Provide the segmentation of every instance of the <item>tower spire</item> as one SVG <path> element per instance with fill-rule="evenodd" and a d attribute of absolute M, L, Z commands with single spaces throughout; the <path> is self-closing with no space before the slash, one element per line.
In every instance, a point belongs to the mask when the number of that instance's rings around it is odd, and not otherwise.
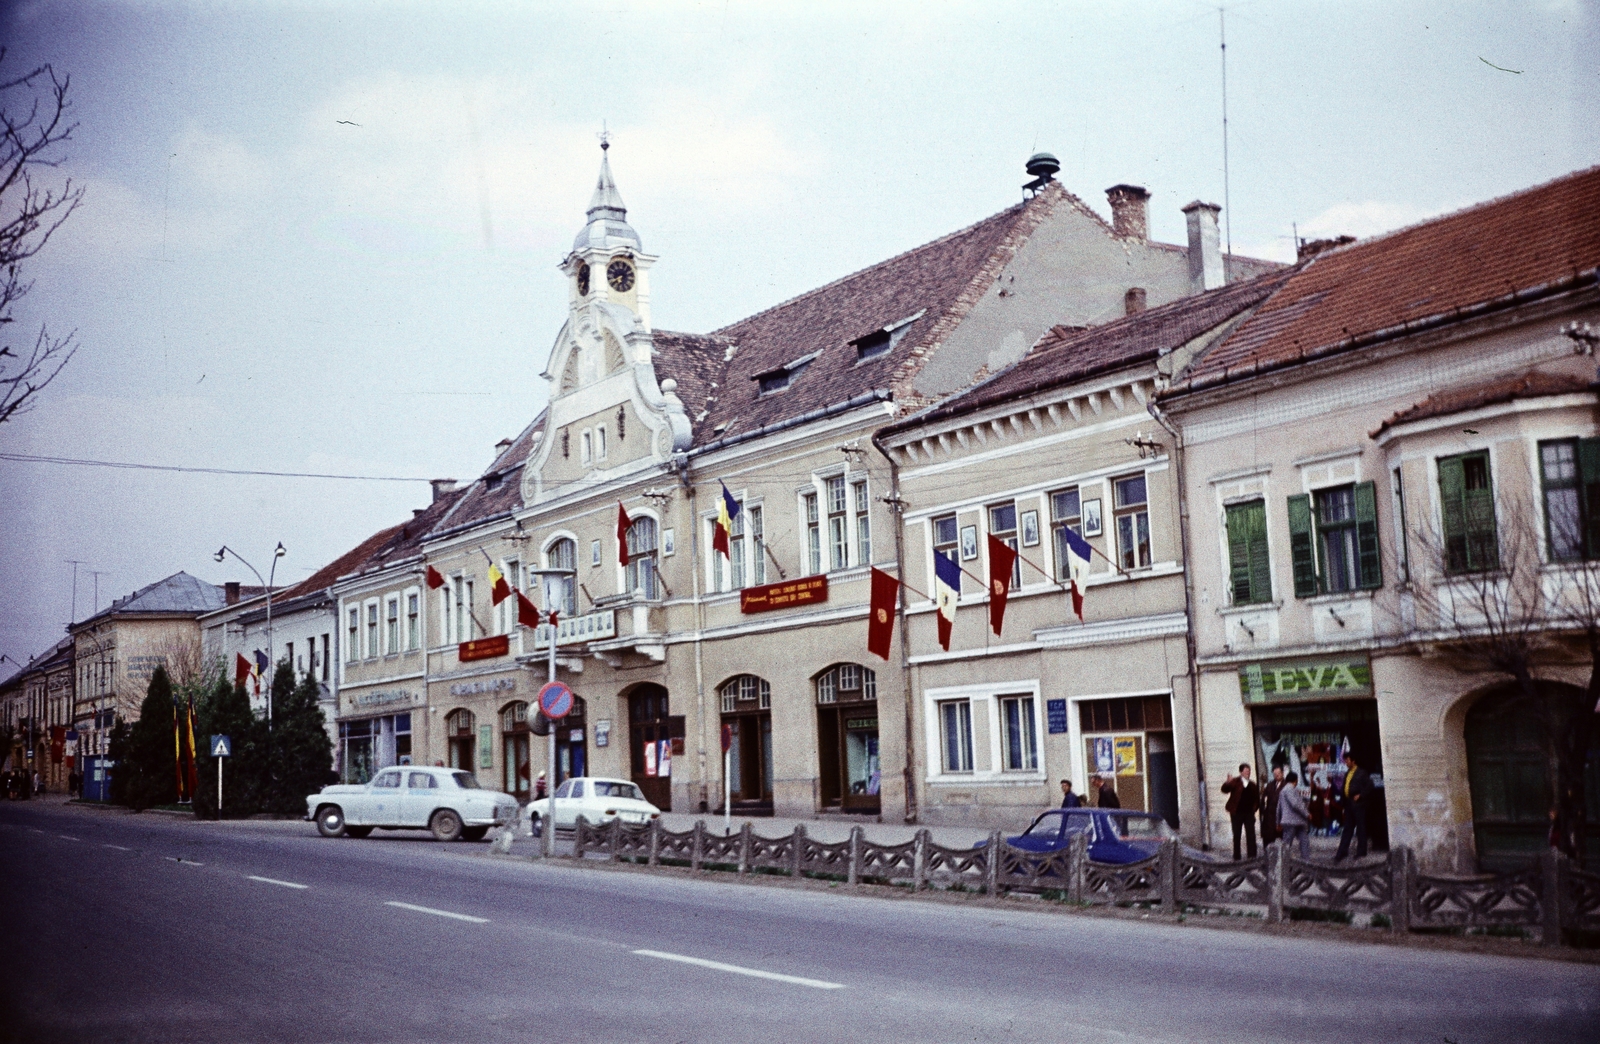
<path fill-rule="evenodd" d="M 594 247 L 606 249 L 629 246 L 639 250 L 643 247 L 637 233 L 626 221 L 627 211 L 609 167 L 609 132 L 604 130 L 598 135 L 602 152 L 602 160 L 594 191 L 586 210 L 586 223 L 574 242 L 574 252 Z"/>

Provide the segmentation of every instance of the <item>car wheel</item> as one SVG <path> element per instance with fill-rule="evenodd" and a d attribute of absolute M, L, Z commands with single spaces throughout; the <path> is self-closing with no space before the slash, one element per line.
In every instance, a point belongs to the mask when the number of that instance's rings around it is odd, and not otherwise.
<path fill-rule="evenodd" d="M 345 819 L 341 808 L 334 805 L 328 805 L 317 809 L 317 827 L 322 837 L 335 838 L 346 833 Z"/>
<path fill-rule="evenodd" d="M 487 834 L 489 828 L 481 826 L 463 829 L 461 835 L 463 839 L 469 842 L 477 842 L 482 840 Z"/>
<path fill-rule="evenodd" d="M 348 837 L 358 839 L 363 839 L 370 835 L 373 829 L 372 827 L 368 826 L 359 827 L 347 826 L 345 832 Z"/>
<path fill-rule="evenodd" d="M 442 809 L 435 812 L 430 821 L 430 828 L 436 840 L 448 842 L 456 840 L 462 836 L 463 826 L 461 819 L 455 812 L 447 809 Z"/>

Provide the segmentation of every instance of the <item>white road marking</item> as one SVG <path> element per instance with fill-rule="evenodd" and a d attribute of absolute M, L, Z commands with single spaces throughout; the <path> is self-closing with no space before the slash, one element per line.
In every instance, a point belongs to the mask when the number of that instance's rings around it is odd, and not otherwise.
<path fill-rule="evenodd" d="M 489 923 L 488 919 L 395 901 L 388 901 L 384 905 L 474 923 Z"/>
<path fill-rule="evenodd" d="M 58 835 L 59 838 L 67 840 L 76 842 L 81 840 L 79 838 L 66 835 Z"/>
<path fill-rule="evenodd" d="M 105 847 L 120 851 L 132 851 L 132 849 L 107 843 L 103 843 L 102 847 Z"/>
<path fill-rule="evenodd" d="M 841 989 L 846 987 L 842 984 L 742 967 L 725 963 L 659 951 L 641 949 L 630 952 L 638 955 L 646 956 L 688 964 L 726 972 L 821 989 Z"/>
<path fill-rule="evenodd" d="M 247 879 L 259 882 L 300 890 L 309 889 L 309 885 L 302 884 L 252 875 L 247 875 Z"/>

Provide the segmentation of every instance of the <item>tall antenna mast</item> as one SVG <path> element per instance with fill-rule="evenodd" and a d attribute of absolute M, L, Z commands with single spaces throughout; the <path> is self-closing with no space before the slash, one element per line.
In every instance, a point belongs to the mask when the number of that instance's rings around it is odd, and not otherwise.
<path fill-rule="evenodd" d="M 1227 255 L 1231 256 L 1231 202 L 1229 184 L 1228 126 L 1227 103 L 1226 46 L 1225 23 L 1225 8 L 1218 6 L 1221 56 L 1223 148 L 1224 174 L 1224 217 Z"/>
<path fill-rule="evenodd" d="M 79 560 L 64 560 L 73 566 L 72 600 L 71 615 L 71 622 L 76 624 L 76 584 L 78 568 L 79 564 L 87 564 Z"/>

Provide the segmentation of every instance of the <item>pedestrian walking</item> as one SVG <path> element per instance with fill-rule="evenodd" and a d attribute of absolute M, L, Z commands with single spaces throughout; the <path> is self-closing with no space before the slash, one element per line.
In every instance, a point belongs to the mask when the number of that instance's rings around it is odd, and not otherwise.
<path fill-rule="evenodd" d="M 1284 785 L 1277 797 L 1276 822 L 1281 834 L 1282 843 L 1286 849 L 1292 844 L 1298 844 L 1299 859 L 1309 862 L 1309 805 L 1305 794 L 1298 786 L 1298 777 L 1296 773 L 1288 773 L 1284 778 Z"/>
<path fill-rule="evenodd" d="M 1360 767 L 1353 753 L 1347 751 L 1343 756 L 1346 771 L 1340 789 L 1344 799 L 1344 819 L 1340 842 L 1335 861 L 1341 861 L 1348 856 L 1352 837 L 1356 839 L 1356 859 L 1365 858 L 1368 848 L 1367 811 L 1371 796 L 1375 789 L 1370 773 Z"/>
<path fill-rule="evenodd" d="M 1238 862 L 1242 857 L 1240 845 L 1241 833 L 1245 833 L 1248 843 L 1248 857 L 1254 859 L 1257 855 L 1255 820 L 1260 807 L 1260 786 L 1251 780 L 1251 766 L 1246 763 L 1240 763 L 1238 776 L 1230 774 L 1220 789 L 1229 796 L 1225 807 L 1232 825 L 1233 859 Z"/>
<path fill-rule="evenodd" d="M 1282 765 L 1274 765 L 1271 771 L 1272 777 L 1263 789 L 1261 816 L 1262 821 L 1261 838 L 1262 848 L 1271 844 L 1279 838 L 1278 819 L 1278 806 L 1279 796 L 1285 787 L 1285 771 Z"/>
<path fill-rule="evenodd" d="M 1060 807 L 1064 809 L 1077 808 L 1081 806 L 1082 802 L 1081 798 L 1073 792 L 1073 785 L 1070 780 L 1062 779 L 1060 783 L 1063 795 L 1063 799 Z"/>
<path fill-rule="evenodd" d="M 32 787 L 34 796 L 38 797 L 42 796 L 44 789 L 43 779 L 40 773 L 36 770 L 33 774 L 32 779 Z"/>
<path fill-rule="evenodd" d="M 1105 809 L 1120 809 L 1120 800 L 1116 792 L 1114 777 L 1107 775 L 1100 778 L 1098 793 L 1098 807 Z"/>
<path fill-rule="evenodd" d="M 534 783 L 534 800 L 540 800 L 547 796 L 547 781 L 545 771 L 540 771 Z"/>

